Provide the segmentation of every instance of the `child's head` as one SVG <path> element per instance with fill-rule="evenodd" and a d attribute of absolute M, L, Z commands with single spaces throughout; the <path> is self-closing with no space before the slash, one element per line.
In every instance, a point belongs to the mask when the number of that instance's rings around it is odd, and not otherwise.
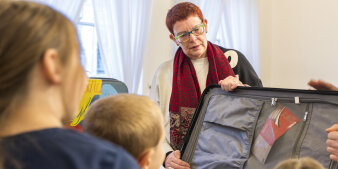
<path fill-rule="evenodd" d="M 158 169 L 164 160 L 164 151 L 161 143 L 164 138 L 163 119 L 162 115 L 158 106 L 148 97 L 128 94 L 121 94 L 100 99 L 94 102 L 90 107 L 87 113 L 84 123 L 84 130 L 89 133 L 96 136 L 110 141 L 121 146 L 133 156 L 134 156 L 142 168 L 151 168 Z"/>
<path fill-rule="evenodd" d="M 296 159 L 291 159 L 280 162 L 274 169 L 324 169 L 322 165 L 320 163 L 313 159 L 308 157 L 304 157 L 306 158 Z"/>

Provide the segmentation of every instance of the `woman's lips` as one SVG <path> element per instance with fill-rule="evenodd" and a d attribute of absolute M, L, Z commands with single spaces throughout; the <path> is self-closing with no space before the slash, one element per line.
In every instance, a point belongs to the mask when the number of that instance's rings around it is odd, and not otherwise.
<path fill-rule="evenodd" d="M 199 48 L 200 46 L 201 45 L 196 45 L 192 47 L 189 49 L 195 50 Z"/>

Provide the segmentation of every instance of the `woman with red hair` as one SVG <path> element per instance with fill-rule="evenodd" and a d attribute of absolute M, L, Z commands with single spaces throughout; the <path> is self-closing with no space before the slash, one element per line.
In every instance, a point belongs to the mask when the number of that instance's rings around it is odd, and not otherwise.
<path fill-rule="evenodd" d="M 241 81 L 252 86 L 262 86 L 261 82 L 257 75 L 250 64 L 241 53 L 235 50 L 231 50 L 220 47 L 208 41 L 206 37 L 207 29 L 207 21 L 204 17 L 199 7 L 189 2 L 184 2 L 176 5 L 168 11 L 166 19 L 166 25 L 170 32 L 170 39 L 179 46 L 174 58 L 174 60 L 161 65 L 155 76 L 150 95 L 153 99 L 159 103 L 165 120 L 166 138 L 165 148 L 168 152 L 165 162 L 165 168 L 190 168 L 189 164 L 180 159 L 180 149 L 194 113 L 202 93 L 206 86 L 213 84 L 220 84 L 223 90 L 230 91 L 234 90 L 238 86 L 244 86 Z M 229 64 L 230 57 L 225 55 L 227 52 L 233 56 L 232 60 L 235 65 Z M 240 69 L 237 65 L 243 65 Z"/>

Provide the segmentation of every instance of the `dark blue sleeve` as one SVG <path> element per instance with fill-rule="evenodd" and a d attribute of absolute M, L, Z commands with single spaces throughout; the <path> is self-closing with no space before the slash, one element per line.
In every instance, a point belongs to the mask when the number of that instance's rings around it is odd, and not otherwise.
<path fill-rule="evenodd" d="M 111 143 L 105 140 L 97 139 L 99 138 L 94 138 L 87 136 L 88 138 L 87 142 L 91 142 L 92 147 L 87 147 L 86 149 L 82 149 L 82 159 L 85 153 L 86 154 L 91 154 L 88 159 L 88 155 L 85 159 L 86 159 L 90 161 L 93 167 L 84 166 L 80 168 L 87 168 L 85 167 L 92 169 L 138 169 L 140 168 L 135 159 L 119 146 Z M 79 142 L 75 143 L 79 145 Z M 84 145 L 80 147 L 84 147 L 86 145 Z"/>
<path fill-rule="evenodd" d="M 138 164 L 134 158 L 123 149 L 117 145 L 111 143 L 103 140 L 99 140 L 95 142 L 98 148 L 99 149 L 91 150 L 96 152 L 91 156 L 91 160 L 95 159 L 95 161 L 91 163 L 98 166 L 92 167 L 91 168 L 91 169 L 95 168 L 96 169 L 138 169 L 140 168 Z M 86 150 L 87 152 L 88 154 L 88 150 Z"/>
<path fill-rule="evenodd" d="M 140 168 L 138 164 L 137 164 L 135 159 L 130 155 L 126 153 L 123 151 L 121 151 L 121 152 L 116 160 L 116 162 L 114 168 L 115 169 L 138 169 Z"/>
<path fill-rule="evenodd" d="M 5 169 L 17 169 L 16 164 L 22 165 L 21 169 L 42 169 L 46 168 L 51 169 L 124 169 L 138 169 L 140 168 L 135 159 L 120 147 L 109 142 L 91 136 L 83 133 L 61 129 L 45 129 L 47 130 L 35 131 L 30 133 L 24 134 L 10 138 L 6 138 L 4 142 L 6 155 L 5 159 L 16 159 L 14 160 L 5 160 Z"/>

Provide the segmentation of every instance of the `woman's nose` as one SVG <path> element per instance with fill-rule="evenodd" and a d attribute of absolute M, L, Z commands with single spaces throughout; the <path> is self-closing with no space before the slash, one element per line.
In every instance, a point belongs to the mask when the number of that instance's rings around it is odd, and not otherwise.
<path fill-rule="evenodd" d="M 193 34 L 191 34 L 189 35 L 190 41 L 195 41 L 197 38 L 197 36 Z"/>

